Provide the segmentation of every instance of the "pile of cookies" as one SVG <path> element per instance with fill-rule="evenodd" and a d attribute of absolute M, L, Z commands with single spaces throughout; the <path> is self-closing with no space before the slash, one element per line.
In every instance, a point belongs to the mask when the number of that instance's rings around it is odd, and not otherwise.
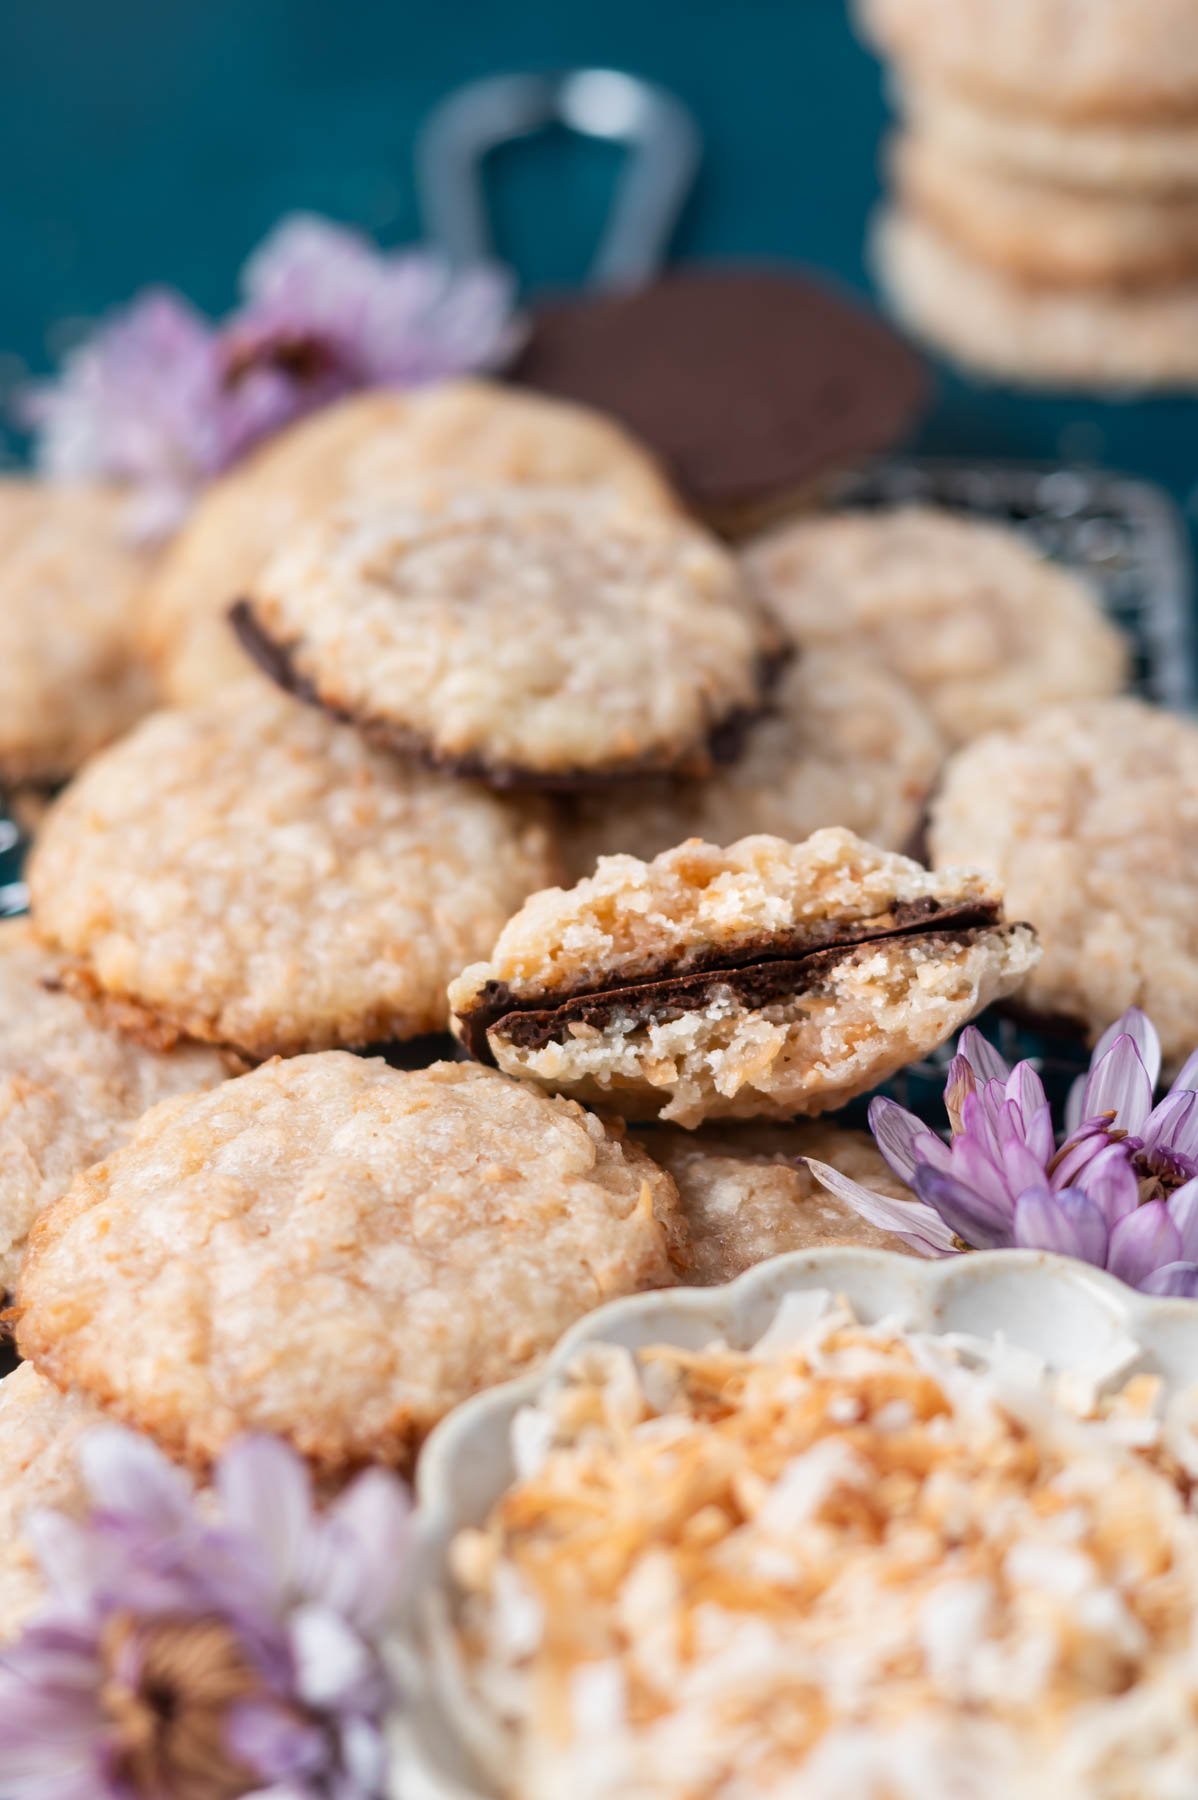
<path fill-rule="evenodd" d="M 1198 384 L 1198 9 L 1193 0 L 1093 0 L 1081 10 L 1069 0 L 859 0 L 858 14 L 865 36 L 894 66 L 903 125 L 890 150 L 889 172 L 895 196 L 879 226 L 876 249 L 880 275 L 897 312 L 916 333 L 982 373 L 1036 385 L 1101 388 L 1192 388 Z"/>
<path fill-rule="evenodd" d="M 146 1432 L 197 1476 L 239 1431 L 269 1430 L 296 1446 L 329 1485 L 371 1460 L 410 1469 L 429 1429 L 466 1395 L 528 1367 L 579 1316 L 608 1297 L 679 1282 L 718 1282 L 779 1251 L 844 1240 L 902 1248 L 815 1186 L 806 1156 L 903 1198 L 872 1142 L 835 1121 L 837 1109 L 938 1047 L 990 1002 L 1015 999 L 1095 1034 L 1133 998 L 1153 1012 L 1174 1055 L 1198 1006 L 1198 728 L 1126 698 L 1127 648 L 1082 585 L 1004 532 L 924 509 L 805 517 L 734 549 L 688 518 L 650 455 L 606 419 L 578 407 L 474 382 L 352 399 L 290 430 L 212 488 L 178 538 L 140 572 L 135 606 L 87 581 L 98 562 L 82 525 L 63 590 L 84 595 L 125 645 L 123 668 L 152 668 L 165 703 L 135 725 L 120 708 L 99 723 L 109 680 L 89 663 L 56 703 L 65 648 L 47 625 L 61 582 L 36 575 L 34 523 L 0 554 L 7 617 L 28 627 L 31 716 L 65 748 L 38 761 L 32 725 L 3 766 L 7 779 L 74 777 L 41 822 L 27 868 L 32 918 L 0 925 L 0 1270 L 23 1367 L 0 1386 L 0 1460 L 10 1527 L 0 1547 L 0 1634 L 12 1631 L 37 1594 L 18 1518 L 33 1500 L 78 1504 L 69 1445 L 92 1418 L 117 1417 Z M 32 490 L 18 503 L 45 512 L 100 500 Z M 933 870 L 917 862 L 930 805 Z"/>

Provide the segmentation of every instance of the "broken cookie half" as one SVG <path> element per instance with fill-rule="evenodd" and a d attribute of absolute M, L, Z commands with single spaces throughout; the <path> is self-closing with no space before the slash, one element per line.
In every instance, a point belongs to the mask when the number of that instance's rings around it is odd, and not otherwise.
<path fill-rule="evenodd" d="M 724 849 L 693 839 L 645 863 L 628 855 L 601 858 L 594 874 L 570 889 L 536 893 L 502 930 L 489 962 L 469 966 L 449 988 L 454 1032 L 472 1056 L 548 1088 L 638 1118 L 658 1117 L 692 1127 L 712 1117 L 790 1117 L 834 1110 L 935 1048 L 986 1005 L 1013 992 L 1040 957 L 1032 927 L 1004 921 L 999 890 L 985 877 L 959 868 L 930 872 L 908 858 L 880 851 L 843 829 L 826 829 L 795 845 L 773 836 L 750 836 Z"/>

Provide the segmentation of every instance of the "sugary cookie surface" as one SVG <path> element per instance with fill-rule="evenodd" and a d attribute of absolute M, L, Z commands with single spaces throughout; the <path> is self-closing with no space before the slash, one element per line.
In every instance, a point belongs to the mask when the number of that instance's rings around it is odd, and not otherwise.
<path fill-rule="evenodd" d="M 944 756 L 944 742 L 922 703 L 904 683 L 871 658 L 848 648 L 830 647 L 804 651 L 792 660 L 770 695 L 768 712 L 749 729 L 741 755 L 706 781 L 643 782 L 627 793 L 569 796 L 560 803 L 557 830 L 567 868 L 577 878 L 591 873 L 599 856 L 622 852 L 648 859 L 692 836 L 724 844 L 746 834 L 768 833 L 796 841 L 823 827 L 841 826 L 885 849 L 906 850 L 916 833 L 927 796 Z"/>
<path fill-rule="evenodd" d="M 384 493 L 431 470 L 452 470 L 464 481 L 595 485 L 645 509 L 672 512 L 677 504 L 652 458 L 613 422 L 588 409 L 478 381 L 443 382 L 415 392 L 369 391 L 322 410 L 279 436 L 211 488 L 163 558 L 150 592 L 150 643 L 169 699 L 185 703 L 209 697 L 251 669 L 227 625 L 228 606 L 251 590 L 266 562 L 290 533 L 352 494 Z"/>
<path fill-rule="evenodd" d="M 1020 999 L 1033 1010 L 1081 1023 L 1093 1037 L 1132 1004 L 1146 1010 L 1161 1035 L 1167 1061 L 1179 1059 L 1193 1049 L 1198 996 L 1198 725 L 1130 698 L 1085 706 L 1055 709 L 1013 731 L 993 734 L 960 751 L 949 764 L 932 813 L 931 842 L 935 859 L 945 865 L 965 858 L 1003 883 L 1010 909 L 1037 926 L 1045 953 Z"/>
<path fill-rule="evenodd" d="M 331 1052 L 270 1063 L 210 1094 L 163 1104 L 143 1117 L 127 1146 L 83 1176 L 37 1228 L 18 1293 L 20 1349 L 57 1382 L 76 1386 L 175 1453 L 202 1464 L 242 1430 L 278 1432 L 330 1475 L 364 1461 L 407 1462 L 430 1427 L 456 1402 L 527 1367 L 577 1318 L 609 1297 L 669 1283 L 682 1233 L 673 1183 L 637 1146 L 623 1142 L 582 1110 L 478 1068 L 446 1063 L 404 1074 L 377 1060 Z"/>
<path fill-rule="evenodd" d="M 130 726 L 153 702 L 152 682 L 137 647 L 144 590 L 150 566 L 148 557 L 128 543 L 122 496 L 99 488 L 55 485 L 8 478 L 0 481 L 0 780 L 9 783 L 62 781 L 92 752 Z"/>
<path fill-rule="evenodd" d="M 805 1165 L 805 1156 L 829 1163 L 849 1178 L 899 1200 L 911 1194 L 894 1175 L 868 1135 L 821 1122 L 803 1121 L 785 1125 L 706 1128 L 693 1133 L 662 1126 L 642 1134 L 638 1141 L 675 1180 L 689 1238 L 684 1272 L 687 1285 L 714 1285 L 729 1281 L 767 1258 L 795 1251 L 847 1244 L 909 1253 L 897 1237 L 868 1223 L 820 1186 Z"/>
<path fill-rule="evenodd" d="M 219 1052 L 195 1043 L 160 1052 L 121 1032 L 62 988 L 58 961 L 37 943 L 27 922 L 14 920 L 0 923 L 0 1288 L 11 1292 L 19 1271 L 27 1233 L 36 1215 L 63 1193 L 75 1175 L 116 1148 L 139 1115 L 161 1099 L 217 1084 L 229 1072 Z"/>
<path fill-rule="evenodd" d="M 714 540 L 691 524 L 624 503 L 594 489 L 507 485 L 475 488 L 430 479 L 341 507 L 284 547 L 253 586 L 243 610 L 242 632 L 283 682 L 407 753 L 494 781 L 553 785 L 617 774 L 709 766 L 711 739 L 732 719 L 760 706 L 764 661 L 774 641 L 745 593 L 734 561 Z"/>
<path fill-rule="evenodd" d="M 446 983 L 455 969 L 485 948 L 515 906 L 553 875 L 554 860 L 546 830 L 527 810 L 465 783 L 453 783 L 370 750 L 355 733 L 262 687 L 194 708 L 160 713 L 90 766 L 47 818 L 31 860 L 29 879 L 39 931 L 76 961 L 83 984 L 144 1009 L 150 1022 L 238 1048 L 251 1057 L 344 1044 L 359 1045 L 444 1029 Z"/>
<path fill-rule="evenodd" d="M 1046 561 L 1010 529 L 918 505 L 797 521 L 759 538 L 746 552 L 744 563 L 752 587 L 799 644 L 869 651 L 911 687 L 951 743 L 959 742 L 1027 715 L 1043 703 L 1113 693 L 1124 681 L 1128 648 L 1077 576 Z"/>

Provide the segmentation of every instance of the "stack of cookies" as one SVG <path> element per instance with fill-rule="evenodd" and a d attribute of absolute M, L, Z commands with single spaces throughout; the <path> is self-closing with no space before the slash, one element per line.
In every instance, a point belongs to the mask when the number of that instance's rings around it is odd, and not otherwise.
<path fill-rule="evenodd" d="M 907 1247 L 816 1186 L 807 1157 L 902 1200 L 906 1193 L 871 1142 L 837 1120 L 841 1107 L 940 1046 L 989 1003 L 1021 995 L 1098 1033 L 1137 986 L 1154 1002 L 1198 979 L 1198 949 L 1181 896 L 1197 882 L 1194 728 L 1121 699 L 1127 649 L 1083 586 L 1006 533 L 920 508 L 800 519 L 734 551 L 688 517 L 650 455 L 608 419 L 566 403 L 472 382 L 350 400 L 294 428 L 216 484 L 137 590 L 142 646 L 168 702 L 102 749 L 128 719 L 74 740 L 69 706 L 54 721 L 82 766 L 45 817 L 28 864 L 32 919 L 0 925 L 0 1270 L 24 1367 L 0 1386 L 0 1475 L 11 1527 L 0 1547 L 0 1637 L 37 1601 L 20 1515 L 33 1500 L 79 1504 L 71 1446 L 96 1417 L 125 1420 L 200 1478 L 239 1432 L 269 1431 L 295 1446 L 332 1490 L 364 1462 L 410 1468 L 428 1431 L 462 1398 L 526 1368 L 600 1300 L 674 1282 L 719 1282 L 780 1251 L 839 1241 Z M 1091 775 L 1109 735 L 1129 800 L 1111 821 Z M 1072 836 L 1068 901 L 1052 874 L 1056 817 Z M 912 860 L 938 780 L 933 872 Z M 1138 905 L 1114 892 L 1125 867 Z M 1142 839 L 1138 806 L 1160 827 Z"/>
<path fill-rule="evenodd" d="M 879 273 L 897 312 L 916 333 L 981 373 L 1035 385 L 1107 389 L 1192 388 L 1198 385 L 1198 4 L 1191 0 L 1069 0 L 859 0 L 857 11 L 866 37 L 893 63 L 903 124 L 888 157 L 894 199 L 879 223 L 876 246 Z"/>

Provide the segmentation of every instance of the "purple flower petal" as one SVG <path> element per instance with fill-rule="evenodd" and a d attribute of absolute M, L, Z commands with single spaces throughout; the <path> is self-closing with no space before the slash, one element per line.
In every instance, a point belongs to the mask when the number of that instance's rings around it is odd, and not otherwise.
<path fill-rule="evenodd" d="M 241 1702 L 231 1710 L 226 1722 L 226 1744 L 231 1755 L 271 1783 L 286 1781 L 312 1773 L 323 1774 L 328 1758 L 325 1736 L 318 1726 L 305 1726 L 292 1709 L 271 1701 Z"/>
<path fill-rule="evenodd" d="M 981 1082 L 995 1081 L 1005 1083 L 1011 1072 L 1010 1067 L 991 1043 L 975 1026 L 969 1026 L 961 1033 L 956 1050 L 956 1056 L 965 1058 Z"/>
<path fill-rule="evenodd" d="M 387 1470 L 366 1470 L 336 1500 L 319 1525 L 319 1551 L 313 1570 L 309 1591 L 352 1621 L 360 1631 L 374 1635 L 388 1622 L 401 1590 L 412 1526 L 412 1502 L 401 1480 Z"/>
<path fill-rule="evenodd" d="M 381 254 L 370 240 L 350 229 L 308 214 L 283 219 L 247 264 L 242 281 L 247 304 L 231 323 L 230 330 L 245 339 L 319 342 L 349 386 L 392 385 L 411 386 L 465 372 L 498 366 L 513 349 L 511 276 L 503 269 L 479 266 L 455 272 L 440 255 L 421 249 Z"/>
<path fill-rule="evenodd" d="M 870 1128 L 881 1152 L 890 1166 L 903 1182 L 911 1183 L 917 1162 L 921 1160 L 916 1147 L 920 1141 L 935 1137 L 922 1121 L 890 1099 L 880 1095 L 870 1102 L 868 1117 Z"/>
<path fill-rule="evenodd" d="M 1016 1196 L 1028 1189 L 1043 1185 L 1047 1188 L 1047 1176 L 1043 1159 L 1036 1157 L 1023 1141 L 1015 1140 L 1004 1146 L 1002 1161 L 1003 1171 L 1010 1194 Z"/>
<path fill-rule="evenodd" d="M 1102 1214 L 1108 1229 L 1113 1229 L 1118 1220 L 1136 1210 L 1139 1204 L 1139 1185 L 1130 1153 L 1123 1141 L 1103 1145 L 1078 1174 L 1075 1185 L 1081 1188 Z"/>
<path fill-rule="evenodd" d="M 1020 1061 L 1012 1071 L 1006 1083 L 1006 1095 L 1008 1100 L 1016 1104 L 1024 1121 L 1028 1122 L 1047 1106 L 1047 1098 L 1041 1079 L 1030 1061 Z"/>
<path fill-rule="evenodd" d="M 1025 1140 L 1029 1150 L 1041 1168 L 1045 1168 L 1054 1156 L 1056 1147 L 1051 1108 L 1046 1102 L 1027 1117 L 1025 1127 Z"/>
<path fill-rule="evenodd" d="M 1079 1076 L 1072 1082 L 1066 1101 L 1063 1119 L 1066 1136 L 1071 1135 L 1081 1124 L 1084 1116 L 1083 1109 L 1087 1077 Z"/>
<path fill-rule="evenodd" d="M 1099 1209 L 1085 1194 L 1074 1188 L 1055 1193 L 1045 1185 L 1021 1194 L 1016 1204 L 1014 1219 L 1014 1241 L 1018 1247 L 1058 1252 L 1100 1267 L 1105 1265 L 1108 1241 L 1107 1225 Z"/>
<path fill-rule="evenodd" d="M 1198 1298 L 1198 1262 L 1186 1261 L 1176 1261 L 1154 1270 L 1140 1283 L 1140 1291 L 1159 1297 Z"/>
<path fill-rule="evenodd" d="M 313 1509 L 307 1470 L 292 1450 L 273 1439 L 240 1439 L 218 1463 L 213 1492 L 198 1503 L 185 1476 L 133 1434 L 106 1428 L 84 1438 L 88 1483 L 102 1504 L 74 1522 L 45 1513 L 35 1524 L 63 1590 L 0 1658 L 0 1791 L 7 1800 L 132 1800 L 110 1771 L 113 1723 L 104 1694 L 106 1678 L 132 1687 L 140 1680 L 147 1648 L 166 1620 L 217 1619 L 235 1639 L 262 1686 L 252 1706 L 230 1705 L 222 1722 L 233 1751 L 261 1776 L 261 1793 L 342 1796 L 342 1800 L 376 1800 L 377 1787 L 362 1787 L 357 1771 L 370 1760 L 393 1692 L 378 1640 L 391 1615 L 404 1572 L 411 1510 L 402 1483 L 382 1470 L 369 1473 L 324 1517 Z M 115 1616 L 133 1625 L 120 1644 L 100 1647 Z"/>
<path fill-rule="evenodd" d="M 166 528 L 176 523 L 199 485 L 224 465 L 227 444 L 221 412 L 215 335 L 208 323 L 178 295 L 166 290 L 150 290 L 106 321 L 86 342 L 67 356 L 59 380 L 31 389 L 24 404 L 25 417 L 37 432 L 36 454 L 39 467 L 54 480 L 101 480 L 129 486 L 135 495 L 143 524 L 152 518 Z"/>
<path fill-rule="evenodd" d="M 302 1574 L 313 1522 L 311 1483 L 306 1466 L 291 1448 L 278 1439 L 257 1435 L 239 1438 L 226 1451 L 217 1470 L 216 1485 L 225 1518 L 231 1527 L 252 1544 L 265 1574 L 279 1596 L 285 1598 L 294 1592 Z"/>
<path fill-rule="evenodd" d="M 1111 1230 L 1107 1264 L 1108 1269 L 1131 1286 L 1139 1288 L 1154 1269 L 1181 1259 L 1181 1237 L 1163 1202 L 1151 1200 L 1119 1220 Z"/>
<path fill-rule="evenodd" d="M 359 1711 L 369 1704 L 377 1684 L 377 1660 L 362 1638 L 331 1608 L 311 1603 L 294 1608 L 289 1623 L 289 1636 L 296 1675 L 296 1690 L 300 1699 L 312 1708 L 339 1710 L 347 1705 Z"/>
<path fill-rule="evenodd" d="M 1086 1121 L 1069 1133 L 1060 1146 L 1051 1173 L 1051 1185 L 1057 1188 L 1073 1185 L 1083 1169 L 1108 1147 L 1111 1141 L 1107 1122 L 1102 1119 Z"/>
<path fill-rule="evenodd" d="M 1012 1209 L 995 1208 L 986 1199 L 954 1177 L 924 1165 L 916 1173 L 916 1193 L 935 1211 L 954 1234 L 974 1249 L 997 1249 L 1011 1246 Z"/>
<path fill-rule="evenodd" d="M 1182 1257 L 1198 1259 L 1198 1177 L 1187 1182 L 1172 1193 L 1166 1203 L 1169 1216 L 1179 1234 Z"/>
<path fill-rule="evenodd" d="M 984 1208 L 995 1223 L 1009 1224 L 1016 1192 L 1010 1185 L 1000 1152 L 996 1149 L 991 1153 L 975 1134 L 967 1133 L 953 1140 L 950 1151 L 951 1161 L 949 1170 L 944 1171 L 976 1195 L 978 1204 Z M 918 1192 L 918 1170 L 915 1184 Z"/>
<path fill-rule="evenodd" d="M 1083 1095 L 1083 1114 L 1087 1119 L 1113 1113 L 1113 1123 L 1122 1130 L 1139 1134 L 1152 1109 L 1154 1084 L 1146 1068 L 1135 1039 L 1126 1031 L 1114 1038 L 1109 1048 L 1093 1062 Z"/>
<path fill-rule="evenodd" d="M 1159 1035 L 1151 1022 L 1141 1009 L 1132 1006 L 1106 1029 L 1097 1042 L 1091 1056 L 1091 1071 L 1122 1036 L 1130 1037 L 1135 1045 L 1148 1077 L 1150 1088 L 1154 1092 L 1160 1080 L 1162 1057 Z"/>
<path fill-rule="evenodd" d="M 1149 1160 L 1158 1149 L 1175 1152 L 1188 1159 L 1198 1156 L 1198 1093 L 1190 1090 L 1173 1090 L 1154 1108 L 1144 1126 L 1142 1135 L 1144 1151 Z"/>
<path fill-rule="evenodd" d="M 103 1425 L 89 1430 L 79 1443 L 78 1460 L 83 1480 L 93 1504 L 105 1512 L 134 1515 L 145 1530 L 168 1533 L 190 1525 L 194 1519 L 194 1492 L 188 1477 L 146 1438 L 122 1427 Z"/>
<path fill-rule="evenodd" d="M 963 1111 L 965 1100 L 977 1091 L 977 1077 L 967 1058 L 957 1054 L 950 1063 L 944 1091 L 944 1103 L 952 1132 L 959 1133 L 963 1128 Z"/>
<path fill-rule="evenodd" d="M 1198 1048 L 1186 1060 L 1171 1087 L 1172 1092 L 1198 1089 Z"/>
<path fill-rule="evenodd" d="M 806 1165 L 823 1187 L 848 1205 L 870 1224 L 894 1235 L 924 1256 L 939 1256 L 953 1253 L 957 1250 L 952 1231 L 946 1227 L 938 1213 L 916 1199 L 898 1200 L 877 1193 L 850 1179 L 828 1165 L 811 1158 L 804 1158 Z"/>

